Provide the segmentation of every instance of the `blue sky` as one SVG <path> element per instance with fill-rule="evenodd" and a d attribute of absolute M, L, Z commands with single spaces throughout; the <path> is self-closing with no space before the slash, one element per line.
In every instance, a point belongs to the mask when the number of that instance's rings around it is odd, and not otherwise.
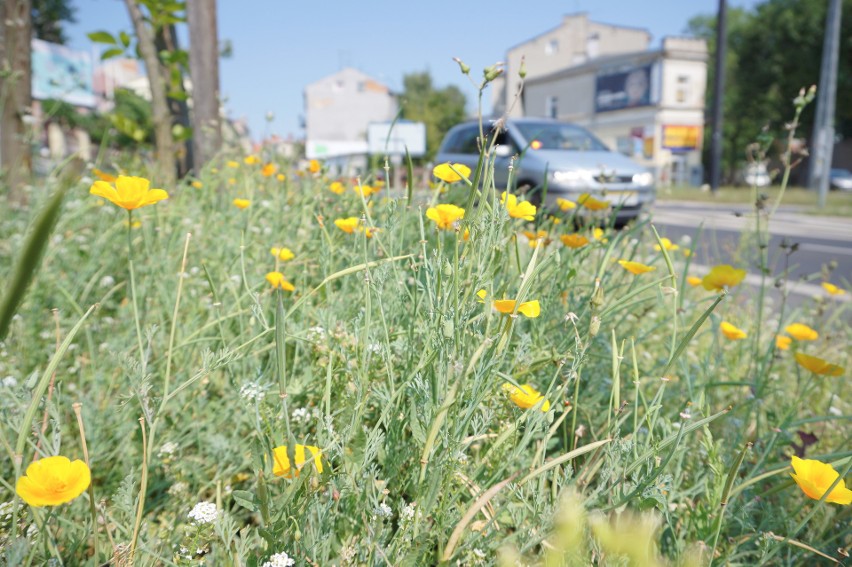
<path fill-rule="evenodd" d="M 429 70 L 437 86 L 454 84 L 465 90 L 470 111 L 475 107 L 476 89 L 462 76 L 452 58 L 461 57 L 470 67 L 478 80 L 482 68 L 503 59 L 507 48 L 558 25 L 565 14 L 587 12 L 594 21 L 645 28 L 652 34 L 652 46 L 657 46 L 663 36 L 682 34 L 690 17 L 715 12 L 718 0 L 536 0 L 524 2 L 516 0 L 432 0 L 428 2 L 351 1 L 335 0 L 296 3 L 288 0 L 219 0 L 219 37 L 233 44 L 233 56 L 220 62 L 221 90 L 231 117 L 247 117 L 254 139 L 270 134 L 301 136 L 300 117 L 303 113 L 303 86 L 347 66 L 358 68 L 400 91 L 405 73 Z M 68 27 L 71 48 L 86 50 L 93 48 L 85 34 L 95 30 L 132 31 L 122 0 L 71 0 L 77 8 L 77 23 Z M 758 0 L 729 0 L 729 6 L 752 7 Z M 270 125 L 264 118 L 268 111 L 276 116 Z M 491 93 L 486 93 L 486 110 Z"/>

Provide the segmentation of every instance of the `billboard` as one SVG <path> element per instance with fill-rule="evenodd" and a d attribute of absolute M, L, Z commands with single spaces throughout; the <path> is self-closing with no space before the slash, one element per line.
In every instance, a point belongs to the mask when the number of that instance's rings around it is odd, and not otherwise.
<path fill-rule="evenodd" d="M 595 112 L 603 112 L 651 105 L 656 103 L 655 89 L 653 89 L 653 63 L 641 66 L 600 72 L 596 77 L 595 100 Z"/>
<path fill-rule="evenodd" d="M 671 125 L 663 125 L 663 136 L 662 147 L 674 151 L 685 151 L 698 149 L 702 135 L 702 126 Z"/>
<path fill-rule="evenodd" d="M 386 155 L 404 155 L 406 147 L 411 157 L 420 157 L 426 154 L 426 129 L 424 123 L 405 120 L 401 120 L 394 122 L 373 122 L 368 125 L 367 137 L 370 154 Z"/>
<path fill-rule="evenodd" d="M 34 39 L 31 44 L 32 48 L 32 96 L 36 99 L 58 99 L 76 106 L 94 107 L 96 103 L 93 87 L 93 64 L 89 53 L 74 51 L 64 46 Z"/>

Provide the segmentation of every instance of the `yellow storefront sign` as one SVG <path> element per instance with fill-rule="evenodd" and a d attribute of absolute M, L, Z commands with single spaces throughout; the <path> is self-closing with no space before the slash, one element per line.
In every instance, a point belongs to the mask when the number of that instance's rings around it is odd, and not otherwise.
<path fill-rule="evenodd" d="M 664 125 L 663 130 L 663 148 L 667 149 L 684 150 L 693 150 L 699 148 L 702 130 L 701 126 Z"/>

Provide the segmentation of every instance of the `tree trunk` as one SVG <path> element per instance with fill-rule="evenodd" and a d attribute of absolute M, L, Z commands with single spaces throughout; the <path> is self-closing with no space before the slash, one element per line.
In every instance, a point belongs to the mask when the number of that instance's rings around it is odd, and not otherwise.
<path fill-rule="evenodd" d="M 201 167 L 216 155 L 221 148 L 222 142 L 219 93 L 219 63 L 216 0 L 187 0 L 187 16 L 190 40 L 189 55 L 192 86 L 193 118 L 193 139 L 197 166 Z"/>
<path fill-rule="evenodd" d="M 179 69 L 180 77 L 176 84 L 170 75 L 167 86 L 168 92 L 177 92 L 182 94 L 185 98 L 176 98 L 168 97 L 167 101 L 173 124 L 181 125 L 187 132 L 191 129 L 189 111 L 183 79 L 183 74 Z M 186 138 L 176 149 L 176 161 L 178 177 L 182 178 L 194 169 L 193 143 L 191 138 Z M 157 52 L 168 51 L 173 52 L 179 49 L 178 39 L 174 25 L 170 24 L 159 29 L 155 41 Z"/>
<path fill-rule="evenodd" d="M 139 51 L 145 65 L 151 91 L 152 115 L 155 130 L 156 158 L 160 179 L 155 180 L 156 184 L 170 188 L 175 184 L 175 166 L 172 135 L 171 115 L 169 111 L 167 99 L 167 86 L 157 53 L 152 32 L 144 20 L 143 15 L 136 0 L 125 0 L 126 5 L 137 37 Z"/>
<path fill-rule="evenodd" d="M 9 197 L 11 201 L 22 202 L 23 198 L 22 189 L 28 178 L 31 170 L 31 160 L 30 141 L 23 116 L 31 113 L 31 0 L 0 0 L 0 114 L 0 168 L 3 172 L 10 191 Z"/>

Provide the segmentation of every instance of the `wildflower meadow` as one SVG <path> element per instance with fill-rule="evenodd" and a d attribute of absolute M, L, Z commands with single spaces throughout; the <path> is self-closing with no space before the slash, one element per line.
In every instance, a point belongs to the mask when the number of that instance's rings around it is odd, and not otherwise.
<path fill-rule="evenodd" d="M 849 431 L 849 285 L 827 270 L 815 276 L 826 293 L 793 303 L 771 266 L 791 249 L 769 249 L 765 230 L 774 205 L 755 197 L 752 231 L 743 234 L 732 263 L 695 271 L 692 252 L 707 238 L 699 226 L 690 239 L 671 240 L 648 218 L 616 229 L 613 205 L 590 195 L 542 209 L 513 188 L 494 187 L 494 149 L 486 141 L 478 169 L 439 163 L 431 186 L 394 186 L 385 168 L 356 179 L 335 176 L 323 162 L 299 163 L 229 151 L 175 186 L 163 186 L 142 156 L 128 154 L 73 175 L 57 173 L 30 190 L 28 206 L 0 213 L 0 264 L 4 291 L 0 351 L 0 563 L 7 565 L 218 565 L 278 567 L 292 565 L 848 565 L 852 493 L 845 483 L 852 464 Z"/>

